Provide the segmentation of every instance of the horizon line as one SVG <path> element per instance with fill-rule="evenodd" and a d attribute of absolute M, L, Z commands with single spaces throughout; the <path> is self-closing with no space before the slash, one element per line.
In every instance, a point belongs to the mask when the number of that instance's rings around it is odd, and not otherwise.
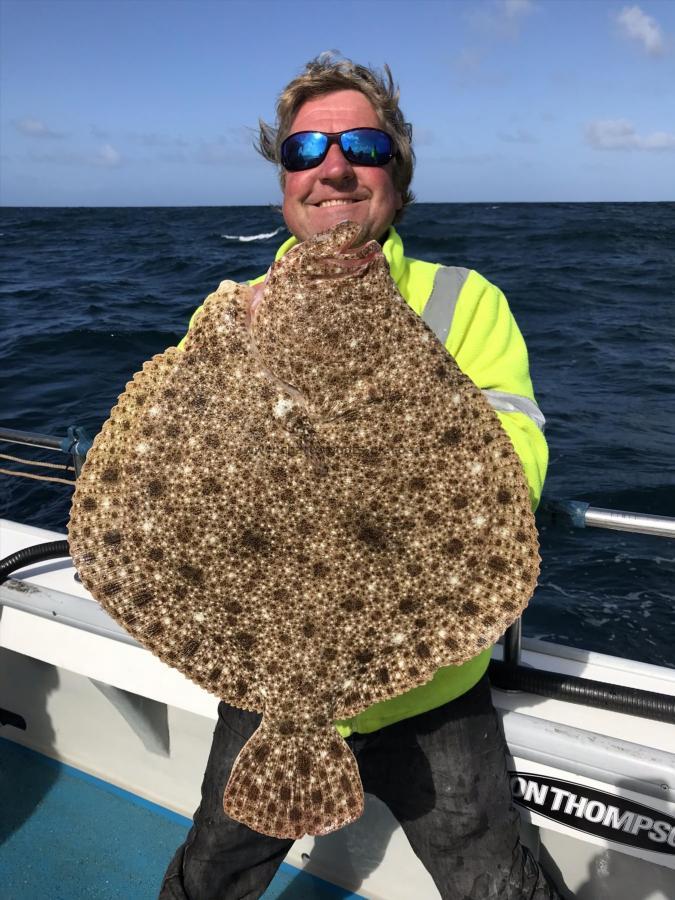
<path fill-rule="evenodd" d="M 98 204 L 94 205 L 76 204 L 0 204 L 0 210 L 9 209 L 209 209 L 242 207 L 247 208 L 272 208 L 281 215 L 281 209 L 278 203 L 268 203 L 170 204 Z M 478 201 L 459 200 L 443 201 L 414 201 L 407 209 L 423 206 L 458 205 L 531 205 L 554 204 L 558 205 L 643 204 L 662 204 L 675 203 L 675 198 L 656 200 L 502 200 Z"/>

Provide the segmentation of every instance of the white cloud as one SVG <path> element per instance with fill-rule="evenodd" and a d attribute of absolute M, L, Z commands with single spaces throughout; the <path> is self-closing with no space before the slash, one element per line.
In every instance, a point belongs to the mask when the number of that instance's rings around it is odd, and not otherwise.
<path fill-rule="evenodd" d="M 506 18 L 513 19 L 528 14 L 533 11 L 534 7 L 532 0 L 502 0 L 498 4 L 501 8 L 501 12 Z"/>
<path fill-rule="evenodd" d="M 511 129 L 510 131 L 502 131 L 498 133 L 498 137 L 503 141 L 513 143 L 520 143 L 531 144 L 538 143 L 538 139 L 527 130 L 521 127 Z"/>
<path fill-rule="evenodd" d="M 222 165 L 237 162 L 246 162 L 256 159 L 258 155 L 253 148 L 256 134 L 256 129 L 244 126 L 231 126 L 211 140 L 202 141 L 196 153 L 197 162 L 209 165 Z"/>
<path fill-rule="evenodd" d="M 202 142 L 197 152 L 196 157 L 198 162 L 209 165 L 224 165 L 232 161 L 232 156 L 227 147 L 221 142 L 216 141 L 214 142 Z"/>
<path fill-rule="evenodd" d="M 655 19 L 645 13 L 638 5 L 624 8 L 618 13 L 616 20 L 625 36 L 640 43 L 648 54 L 654 56 L 660 55 L 664 50 L 664 41 L 661 29 Z"/>
<path fill-rule="evenodd" d="M 639 135 L 632 123 L 624 119 L 615 120 L 597 120 L 588 124 L 585 130 L 586 141 L 595 149 L 622 150 L 641 150 L 654 151 L 675 150 L 675 133 L 671 133 L 660 131 L 645 135 Z"/>
<path fill-rule="evenodd" d="M 108 167 L 116 167 L 120 165 L 122 161 L 122 157 L 118 150 L 109 144 L 106 144 L 100 147 L 94 159 L 95 163 L 101 166 Z"/>
<path fill-rule="evenodd" d="M 453 58 L 453 65 L 457 70 L 468 73 L 473 73 L 478 71 L 482 64 L 485 53 L 479 50 L 471 48 L 465 48 Z"/>
<path fill-rule="evenodd" d="M 57 139 L 65 137 L 64 133 L 56 131 L 50 128 L 41 120 L 30 117 L 25 117 L 14 122 L 15 128 L 24 136 L 40 138 Z"/>
<path fill-rule="evenodd" d="M 140 144 L 145 147 L 154 148 L 170 148 L 174 147 L 185 148 L 189 145 L 185 139 L 156 132 L 128 132 L 128 138 L 136 143 Z"/>
<path fill-rule="evenodd" d="M 122 154 L 109 144 L 104 144 L 96 152 L 76 150 L 61 150 L 56 152 L 42 153 L 31 152 L 26 158 L 34 162 L 61 165 L 71 165 L 83 167 L 88 167 L 92 166 L 114 168 L 123 164 Z"/>
<path fill-rule="evenodd" d="M 69 150 L 46 153 L 42 152 L 38 153 L 32 152 L 25 157 L 32 162 L 62 165 L 83 165 L 87 164 L 87 158 L 81 153 Z"/>
<path fill-rule="evenodd" d="M 415 127 L 413 133 L 413 140 L 415 148 L 431 146 L 436 143 L 437 137 L 434 131 L 428 128 L 423 127 Z"/>
<path fill-rule="evenodd" d="M 100 140 L 106 140 L 110 137 L 110 133 L 106 130 L 101 128 L 94 124 L 90 124 L 90 132 L 93 137 Z"/>
<path fill-rule="evenodd" d="M 480 28 L 494 34 L 499 38 L 516 38 L 519 32 L 521 21 L 536 9 L 535 4 L 530 0 L 492 0 L 492 3 L 476 5 L 472 10 L 470 16 L 471 21 Z"/>
<path fill-rule="evenodd" d="M 501 157 L 491 153 L 468 153 L 456 155 L 440 157 L 439 162 L 466 165 L 481 165 L 493 162 Z"/>
<path fill-rule="evenodd" d="M 171 163 L 184 163 L 189 161 L 189 158 L 187 154 L 181 151 L 161 151 L 157 154 L 156 159 L 162 162 Z"/>

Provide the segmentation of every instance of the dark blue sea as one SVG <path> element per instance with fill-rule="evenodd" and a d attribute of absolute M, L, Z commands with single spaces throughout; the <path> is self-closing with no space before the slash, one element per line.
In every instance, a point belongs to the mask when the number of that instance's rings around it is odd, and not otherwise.
<path fill-rule="evenodd" d="M 536 395 L 547 418 L 551 459 L 545 498 L 585 500 L 595 506 L 675 516 L 675 203 L 631 204 L 419 204 L 408 211 L 400 228 L 408 255 L 478 270 L 504 290 L 527 341 Z M 18 429 L 64 435 L 68 424 L 79 424 L 95 435 L 130 378 L 147 358 L 175 343 L 185 332 L 191 312 L 224 277 L 242 281 L 265 271 L 286 233 L 280 213 L 272 207 L 83 209 L 7 208 L 0 211 L 0 253 L 2 267 L 0 371 L 3 397 L 0 424 Z M 524 617 L 525 634 L 652 663 L 675 666 L 675 541 L 554 525 L 540 520 L 543 570 L 536 594 Z M 65 532 L 72 490 L 65 486 L 0 475 L 3 517 Z M 17 455 L 17 447 L 2 443 L 0 452 Z M 33 458 L 50 458 L 47 453 L 22 451 Z M 19 467 L 0 459 L 1 468 Z"/>

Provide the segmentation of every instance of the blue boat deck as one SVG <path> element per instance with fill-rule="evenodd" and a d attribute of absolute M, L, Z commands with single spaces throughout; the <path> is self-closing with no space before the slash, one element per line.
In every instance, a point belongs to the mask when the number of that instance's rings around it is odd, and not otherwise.
<path fill-rule="evenodd" d="M 5 900 L 152 900 L 157 896 L 164 871 L 176 848 L 183 841 L 191 820 L 8 740 L 0 739 L 0 896 Z M 262 900 L 335 900 L 359 897 L 283 862 Z"/>

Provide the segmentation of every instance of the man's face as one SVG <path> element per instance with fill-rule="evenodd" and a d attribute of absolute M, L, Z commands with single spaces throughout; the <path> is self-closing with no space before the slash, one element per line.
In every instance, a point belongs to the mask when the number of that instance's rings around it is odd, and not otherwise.
<path fill-rule="evenodd" d="M 283 212 L 288 229 L 301 241 L 328 229 L 347 218 L 365 227 L 364 240 L 378 239 L 384 235 L 402 204 L 401 194 L 395 189 L 392 179 L 392 161 L 385 167 L 354 166 L 347 161 L 338 145 L 333 144 L 329 149 L 326 157 L 319 166 L 305 171 L 285 173 Z M 356 127 L 382 127 L 372 106 L 364 95 L 355 90 L 341 90 L 308 100 L 301 106 L 292 123 L 290 133 L 305 131 L 339 132 Z"/>

